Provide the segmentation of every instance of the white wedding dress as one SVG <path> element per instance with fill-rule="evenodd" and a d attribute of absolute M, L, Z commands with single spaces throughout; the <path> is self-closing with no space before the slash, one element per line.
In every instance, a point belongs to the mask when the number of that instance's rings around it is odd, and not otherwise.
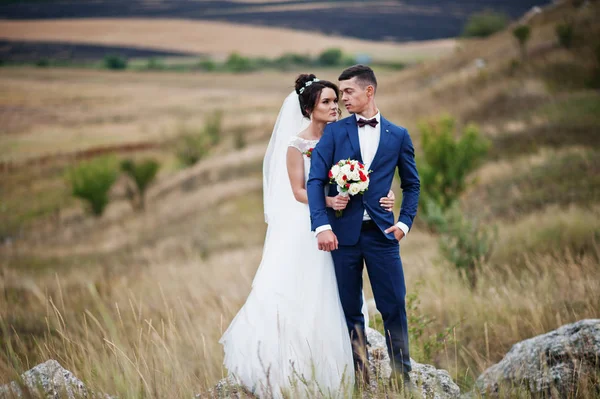
<path fill-rule="evenodd" d="M 268 227 L 261 263 L 254 279 L 251 291 L 245 303 L 220 340 L 224 347 L 224 364 L 232 377 L 262 398 L 309 397 L 351 398 L 352 394 L 354 374 L 351 344 L 339 297 L 331 253 L 317 250 L 317 241 L 311 229 L 308 205 L 295 201 L 285 169 L 275 195 L 270 195 L 274 187 L 265 181 L 265 211 L 268 216 Z M 274 145 L 273 140 L 269 147 L 279 159 L 275 166 L 281 168 L 281 159 L 289 145 L 304 153 L 305 183 L 310 169 L 310 159 L 306 152 L 317 144 L 294 135 L 285 137 L 287 144 Z M 265 173 L 268 167 L 269 150 L 265 162 Z"/>

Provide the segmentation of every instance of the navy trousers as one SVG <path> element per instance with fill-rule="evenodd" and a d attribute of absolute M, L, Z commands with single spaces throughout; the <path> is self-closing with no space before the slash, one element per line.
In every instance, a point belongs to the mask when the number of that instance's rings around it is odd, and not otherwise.
<path fill-rule="evenodd" d="M 365 321 L 362 312 L 362 280 L 363 264 L 366 264 L 368 274 L 372 287 L 377 308 L 383 319 L 388 350 L 392 364 L 392 368 L 397 372 L 403 373 L 411 370 L 409 350 L 407 319 L 405 301 L 406 291 L 404 275 L 399 250 L 399 242 L 387 239 L 374 222 L 363 222 L 358 244 L 350 246 L 339 246 L 338 250 L 332 251 L 339 294 L 352 341 L 355 367 L 359 373 L 365 373 L 367 368 L 364 363 L 368 358 L 366 354 Z"/>

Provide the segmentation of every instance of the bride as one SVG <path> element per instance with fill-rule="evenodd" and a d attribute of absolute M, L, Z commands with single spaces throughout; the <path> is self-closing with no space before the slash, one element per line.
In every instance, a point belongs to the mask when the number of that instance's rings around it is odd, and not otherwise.
<path fill-rule="evenodd" d="M 317 78 L 312 74 L 297 77 L 295 89 L 285 100 L 278 116 L 263 164 L 264 203 L 265 219 L 268 225 L 261 263 L 256 273 L 248 298 L 220 340 L 225 352 L 224 364 L 233 378 L 261 398 L 324 396 L 337 398 L 351 397 L 354 383 L 354 371 L 352 351 L 348 330 L 339 298 L 331 253 L 318 250 L 315 236 L 311 230 L 307 195 L 305 187 L 310 167 L 311 152 L 321 137 L 326 124 L 337 120 L 340 112 L 338 106 L 339 93 L 337 85 Z M 348 197 L 326 197 L 327 206 L 339 210 L 346 208 Z M 393 192 L 379 201 L 386 210 L 391 211 L 394 203 Z"/>

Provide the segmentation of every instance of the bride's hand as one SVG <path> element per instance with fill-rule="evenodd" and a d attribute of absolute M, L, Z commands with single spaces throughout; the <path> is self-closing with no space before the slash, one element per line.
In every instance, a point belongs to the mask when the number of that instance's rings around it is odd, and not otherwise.
<path fill-rule="evenodd" d="M 334 197 L 326 197 L 326 206 L 335 210 L 341 210 L 345 209 L 349 200 L 349 196 L 344 196 L 338 195 Z"/>
<path fill-rule="evenodd" d="M 387 197 L 382 197 L 380 200 L 380 204 L 386 211 L 391 212 L 393 211 L 393 207 L 395 204 L 395 196 L 394 191 L 390 190 Z"/>

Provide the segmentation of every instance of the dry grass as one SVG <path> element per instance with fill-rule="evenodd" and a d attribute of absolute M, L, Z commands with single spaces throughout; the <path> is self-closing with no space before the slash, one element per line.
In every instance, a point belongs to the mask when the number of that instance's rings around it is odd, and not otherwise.
<path fill-rule="evenodd" d="M 242 152 L 232 152 L 228 136 L 208 158 L 188 170 L 165 169 L 149 194 L 147 214 L 136 215 L 116 189 L 106 215 L 100 221 L 87 217 L 75 203 L 59 203 L 60 212 L 55 218 L 39 216 L 11 242 L 0 245 L 0 341 L 5 349 L 0 355 L 0 383 L 41 362 L 53 357 L 95 389 L 123 397 L 187 397 L 210 388 L 224 374 L 219 337 L 245 299 L 260 260 L 264 231 L 260 172 L 262 152 L 281 101 L 289 92 L 296 73 L 270 73 L 246 75 L 219 75 L 19 69 L 4 69 L 0 81 L 1 159 L 34 163 L 5 173 L 0 180 L 3 218 L 32 208 L 23 205 L 64 189 L 59 176 L 68 159 L 37 165 L 32 160 L 51 153 L 93 148 L 101 144 L 139 142 L 168 143 L 183 126 L 200 126 L 206 115 L 218 109 L 224 110 L 226 128 L 247 127 L 250 145 Z M 488 221 L 498 225 L 499 235 L 494 254 L 479 276 L 477 289 L 471 291 L 453 267 L 438 257 L 437 238 L 416 226 L 401 246 L 409 294 L 419 285 L 419 314 L 433 318 L 425 334 L 436 334 L 454 325 L 453 335 L 430 362 L 447 369 L 466 390 L 482 370 L 501 359 L 514 343 L 580 319 L 600 317 L 599 232 L 597 190 L 597 150 L 586 140 L 550 141 L 542 134 L 537 147 L 515 154 L 498 149 L 493 158 L 474 173 L 477 184 L 461 199 L 472 215 L 483 215 L 487 203 L 509 209 L 519 204 L 520 197 L 537 199 L 534 205 L 511 215 L 490 212 Z M 378 106 L 389 119 L 409 127 L 418 145 L 417 119 L 449 111 L 460 119 L 470 115 L 484 123 L 484 132 L 496 142 L 509 135 L 517 143 L 529 137 L 531 124 L 556 127 L 551 140 L 574 121 L 564 118 L 585 107 L 583 128 L 597 128 L 595 92 L 554 94 L 532 68 L 517 76 L 506 75 L 506 55 L 517 51 L 511 38 L 502 33 L 485 42 L 469 44 L 449 59 L 400 72 L 379 72 Z M 480 53 L 489 56 L 486 76 L 474 70 L 472 62 Z M 168 148 L 159 146 L 150 153 L 166 162 L 173 158 Z M 578 201 L 571 201 L 560 188 L 577 183 Z M 318 76 L 335 80 L 336 71 L 317 71 Z M 494 186 L 515 184 L 519 190 L 507 192 Z M 541 29 L 533 44 L 550 41 Z M 494 116 L 481 107 L 497 107 Z M 534 114 L 517 112 L 516 108 L 528 108 Z M 479 195 L 492 192 L 484 202 Z"/>
<path fill-rule="evenodd" d="M 316 55 L 328 48 L 339 48 L 349 54 L 369 54 L 375 59 L 385 61 L 411 61 L 434 58 L 452 51 L 455 45 L 455 40 L 439 40 L 421 43 L 396 44 L 329 36 L 321 34 L 278 28 L 246 26 L 223 22 L 181 20 L 173 19 L 127 19 L 127 24 L 121 19 L 99 19 L 82 19 L 27 21 L 0 21 L 0 38 L 8 40 L 41 41 L 55 41 L 157 49 L 203 55 L 209 54 L 222 59 L 234 51 L 249 56 L 275 57 L 290 52 L 301 54 Z"/>

